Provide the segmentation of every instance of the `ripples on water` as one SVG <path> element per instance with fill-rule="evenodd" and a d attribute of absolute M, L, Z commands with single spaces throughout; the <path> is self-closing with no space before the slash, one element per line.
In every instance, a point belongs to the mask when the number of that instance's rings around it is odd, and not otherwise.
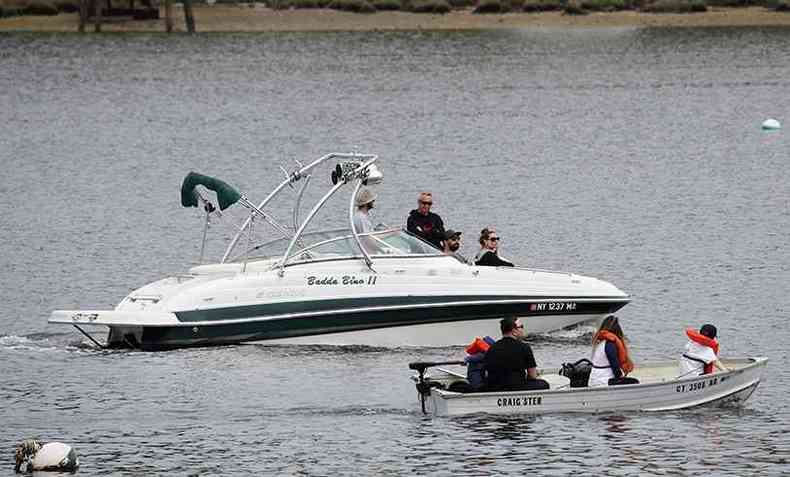
<path fill-rule="evenodd" d="M 790 30 L 773 28 L 734 29 L 624 29 L 433 33 L 198 35 L 0 35 L 0 161 L 2 165 L 0 231 L 0 361 L 4 368 L 0 390 L 0 447 L 8 458 L 18 441 L 33 436 L 75 444 L 82 458 L 84 475 L 378 475 L 508 475 L 535 471 L 544 475 L 784 475 L 788 468 L 787 355 L 790 266 L 786 256 L 790 201 L 787 131 L 765 135 L 758 126 L 768 116 L 789 122 Z M 634 299 L 620 314 L 637 360 L 675 357 L 685 341 L 681 329 L 708 321 L 718 324 L 724 356 L 763 354 L 770 358 L 766 379 L 744 408 L 648 414 L 501 418 L 481 415 L 441 420 L 422 417 L 406 364 L 411 361 L 459 359 L 463 347 L 433 349 L 246 345 L 155 353 L 95 350 L 78 334 L 45 325 L 51 309 L 113 306 L 132 288 L 185 268 L 199 255 L 200 215 L 178 209 L 177 186 L 189 169 L 217 175 L 257 197 L 279 178 L 278 165 L 350 148 L 379 153 L 387 179 L 380 188 L 379 219 L 393 224 L 403 220 L 418 190 L 432 189 L 445 222 L 464 232 L 466 255 L 474 254 L 475 231 L 490 223 L 498 226 L 506 255 L 519 263 L 575 271 L 611 280 Z M 555 365 L 587 355 L 591 330 L 582 328 L 531 338 L 540 365 Z M 219 238 L 209 244 L 215 254 L 227 243 Z"/>

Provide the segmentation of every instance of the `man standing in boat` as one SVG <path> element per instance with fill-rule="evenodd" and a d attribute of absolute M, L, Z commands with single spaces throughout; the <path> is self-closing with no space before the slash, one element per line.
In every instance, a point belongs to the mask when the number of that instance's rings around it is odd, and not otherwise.
<path fill-rule="evenodd" d="M 369 189 L 364 188 L 359 191 L 355 200 L 357 208 L 353 218 L 356 231 L 358 234 L 372 232 L 373 228 L 371 220 L 368 212 L 373 208 L 377 195 Z"/>
<path fill-rule="evenodd" d="M 433 201 L 431 192 L 421 192 L 418 196 L 418 208 L 410 211 L 407 221 L 407 230 L 417 236 L 429 242 L 442 251 L 445 232 L 443 222 L 440 216 L 430 211 Z"/>
<path fill-rule="evenodd" d="M 503 337 L 487 350 L 484 360 L 487 377 L 487 391 L 508 391 L 549 389 L 549 383 L 542 379 L 538 379 L 537 366 L 531 347 L 523 341 L 524 333 L 524 326 L 519 321 L 517 317 L 508 317 L 500 320 L 500 326 Z"/>

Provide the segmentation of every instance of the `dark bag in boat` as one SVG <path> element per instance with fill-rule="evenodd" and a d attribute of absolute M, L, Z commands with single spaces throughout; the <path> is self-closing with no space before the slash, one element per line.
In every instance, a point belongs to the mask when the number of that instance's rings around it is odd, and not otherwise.
<path fill-rule="evenodd" d="M 579 387 L 587 387 L 588 385 L 589 378 L 592 368 L 592 364 L 590 360 L 584 358 L 572 363 L 563 363 L 561 368 L 559 374 L 570 379 L 570 387 L 574 388 Z"/>

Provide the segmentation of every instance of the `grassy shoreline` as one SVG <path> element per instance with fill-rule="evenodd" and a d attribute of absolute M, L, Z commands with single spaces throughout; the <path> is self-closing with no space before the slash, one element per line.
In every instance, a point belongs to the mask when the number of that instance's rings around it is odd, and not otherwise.
<path fill-rule="evenodd" d="M 707 12 L 691 13 L 649 13 L 634 11 L 597 12 L 584 15 L 568 15 L 558 11 L 534 13 L 475 14 L 469 9 L 452 11 L 446 14 L 430 14 L 395 11 L 384 11 L 368 14 L 360 14 L 327 9 L 305 9 L 275 10 L 258 5 L 252 7 L 244 5 L 195 5 L 194 12 L 198 32 L 373 31 L 466 30 L 537 28 L 662 27 L 790 26 L 790 13 L 774 11 L 764 7 L 709 7 Z M 35 32 L 77 32 L 78 18 L 77 13 L 61 13 L 53 16 L 20 16 L 0 19 L 0 32 L 26 31 Z M 154 20 L 103 23 L 102 32 L 164 32 L 164 19 Z M 183 10 L 176 8 L 174 18 L 176 31 L 185 31 Z M 88 25 L 87 31 L 92 31 L 92 26 Z"/>

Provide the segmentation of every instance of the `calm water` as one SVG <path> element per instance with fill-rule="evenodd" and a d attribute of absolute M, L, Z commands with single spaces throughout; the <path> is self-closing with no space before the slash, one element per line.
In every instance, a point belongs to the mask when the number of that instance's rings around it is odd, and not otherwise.
<path fill-rule="evenodd" d="M 13 446 L 28 436 L 73 443 L 83 462 L 80 475 L 508 475 L 536 469 L 543 475 L 787 475 L 790 471 L 788 341 L 790 188 L 790 29 L 656 29 L 542 30 L 471 33 L 338 33 L 172 36 L 146 35 L 0 35 L 0 252 L 0 456 L 0 475 L 11 475 Z M 437 210 L 452 228 L 464 231 L 466 255 L 475 253 L 476 232 L 487 224 L 499 227 L 504 254 L 521 264 L 580 272 L 610 280 L 634 297 L 620 314 L 637 360 L 675 357 L 684 343 L 683 328 L 711 321 L 719 327 L 723 355 L 765 355 L 771 359 L 765 381 L 744 408 L 661 414 L 435 419 L 421 417 L 406 363 L 413 359 L 460 358 L 463 348 L 394 350 L 250 345 L 157 353 L 96 351 L 84 346 L 74 331 L 45 324 L 51 309 L 112 306 L 134 287 L 185 269 L 198 258 L 201 227 L 199 212 L 179 208 L 177 187 L 189 169 L 217 175 L 259 200 L 281 176 L 278 166 L 346 150 L 378 153 L 385 173 L 375 218 L 393 224 L 403 222 L 420 189 L 434 190 Z M 536 337 L 533 347 L 542 366 L 586 356 L 589 329 Z M 772 134 L 760 131 L 760 123 L 774 116 L 788 127 Z M 222 234 L 210 246 L 214 254 L 225 244 Z"/>

